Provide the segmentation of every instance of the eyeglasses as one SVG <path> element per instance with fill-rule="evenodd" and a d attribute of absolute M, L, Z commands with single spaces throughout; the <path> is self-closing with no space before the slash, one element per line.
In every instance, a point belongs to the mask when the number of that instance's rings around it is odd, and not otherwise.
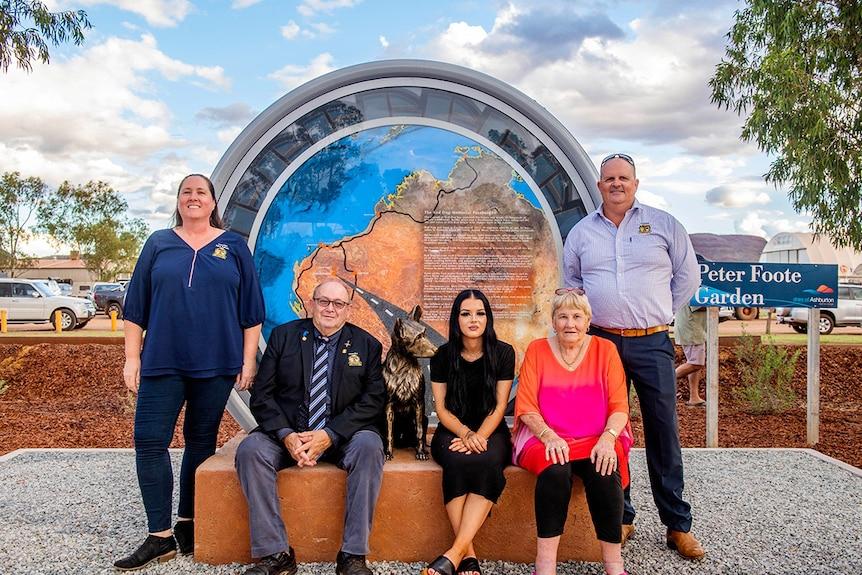
<path fill-rule="evenodd" d="M 632 167 L 636 167 L 634 161 L 632 157 L 626 154 L 622 153 L 615 153 L 607 156 L 602 160 L 600 166 L 604 166 L 604 164 L 611 160 L 616 159 L 621 159 L 629 163 Z"/>
<path fill-rule="evenodd" d="M 313 298 L 313 300 L 319 308 L 327 308 L 331 304 L 336 311 L 341 311 L 347 306 L 351 303 L 340 300 L 331 300 L 327 298 Z"/>
<path fill-rule="evenodd" d="M 585 295 L 585 291 L 582 288 L 565 287 L 559 288 L 555 290 L 555 295 L 564 295 L 568 293 L 573 293 L 577 295 L 581 296 Z"/>

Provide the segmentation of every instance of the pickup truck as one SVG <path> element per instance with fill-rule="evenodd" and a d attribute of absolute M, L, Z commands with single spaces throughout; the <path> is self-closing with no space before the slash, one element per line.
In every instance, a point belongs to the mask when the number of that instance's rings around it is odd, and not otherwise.
<path fill-rule="evenodd" d="M 97 309 L 104 311 L 106 315 L 110 315 L 110 311 L 117 311 L 117 319 L 122 319 L 126 292 L 124 287 L 120 286 L 110 290 L 98 290 L 92 296 Z"/>

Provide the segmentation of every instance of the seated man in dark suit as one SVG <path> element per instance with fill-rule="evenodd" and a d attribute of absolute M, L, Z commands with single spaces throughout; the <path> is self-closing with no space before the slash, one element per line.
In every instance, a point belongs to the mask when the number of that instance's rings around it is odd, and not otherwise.
<path fill-rule="evenodd" d="M 285 527 L 281 517 L 276 481 L 278 471 L 290 466 L 309 467 L 322 460 L 334 463 L 348 472 L 345 521 L 341 548 L 336 559 L 336 574 L 341 575 L 372 575 L 365 562 L 372 519 L 381 484 L 384 455 L 382 439 L 386 393 L 381 368 L 382 347 L 379 341 L 359 327 L 346 322 L 350 308 L 350 291 L 340 280 L 328 280 L 314 288 L 310 319 L 294 320 L 272 330 L 251 394 L 250 407 L 259 425 L 239 446 L 236 456 L 236 466 L 244 494 L 248 501 L 252 555 L 262 559 L 244 575 L 294 575 L 297 569 L 294 551 L 289 545 Z M 320 501 L 321 508 L 330 502 Z"/>

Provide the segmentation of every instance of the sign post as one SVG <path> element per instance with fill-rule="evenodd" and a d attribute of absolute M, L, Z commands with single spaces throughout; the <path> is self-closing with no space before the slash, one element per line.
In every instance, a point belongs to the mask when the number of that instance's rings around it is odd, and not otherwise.
<path fill-rule="evenodd" d="M 692 306 L 708 306 L 707 335 L 707 395 L 706 447 L 718 447 L 718 307 L 809 307 L 807 362 L 807 443 L 814 446 L 819 440 L 819 308 L 837 308 L 838 265 L 821 264 L 792 264 L 725 262 L 712 262 L 704 260 L 700 262 L 701 286 L 690 302 Z"/>
<path fill-rule="evenodd" d="M 706 434 L 706 447 L 718 447 L 718 435 L 717 424 L 718 418 L 719 382 L 718 310 L 718 306 L 707 307 L 707 330 L 706 353 L 706 415 L 707 419 Z"/>

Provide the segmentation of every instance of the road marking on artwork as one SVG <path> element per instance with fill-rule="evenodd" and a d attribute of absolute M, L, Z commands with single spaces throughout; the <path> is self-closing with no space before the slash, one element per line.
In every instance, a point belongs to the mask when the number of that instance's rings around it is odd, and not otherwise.
<path fill-rule="evenodd" d="M 372 297 L 369 298 L 375 305 L 379 305 L 380 302 L 374 298 Z"/>
<path fill-rule="evenodd" d="M 392 317 L 394 317 L 394 314 L 388 309 L 384 309 L 385 313 Z"/>

